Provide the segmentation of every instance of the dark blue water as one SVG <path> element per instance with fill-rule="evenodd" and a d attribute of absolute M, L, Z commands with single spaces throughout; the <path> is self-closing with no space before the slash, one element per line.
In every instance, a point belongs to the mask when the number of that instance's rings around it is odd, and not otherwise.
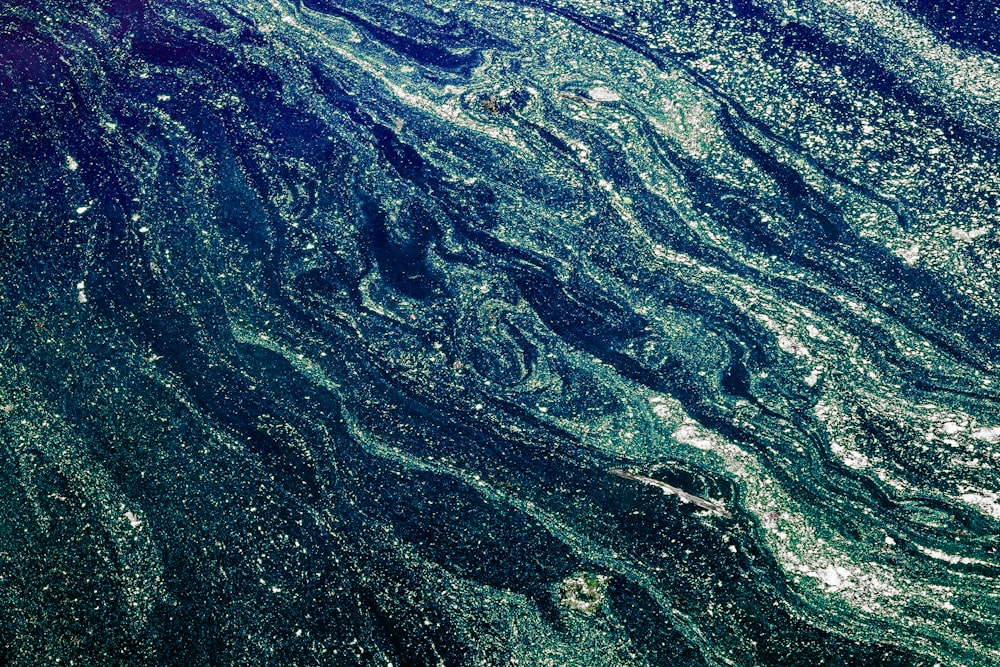
<path fill-rule="evenodd" d="M 449 3 L 26 0 L 0 4 L 0 664 L 21 665 L 349 665 L 976 666 L 1000 664 L 1000 476 L 999 132 L 1000 72 L 995 5 L 912 2 Z"/>

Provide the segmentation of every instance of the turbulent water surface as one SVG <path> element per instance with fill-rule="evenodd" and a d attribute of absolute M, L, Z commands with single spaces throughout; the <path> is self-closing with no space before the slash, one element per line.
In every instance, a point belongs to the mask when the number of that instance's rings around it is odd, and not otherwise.
<path fill-rule="evenodd" d="M 1000 304 L 997 293 L 1000 252 L 1000 11 L 987 2 L 816 0 L 572 0 L 379 2 L 375 0 L 0 0 L 0 663 L 14 665 L 359 665 L 970 666 L 1000 665 Z"/>

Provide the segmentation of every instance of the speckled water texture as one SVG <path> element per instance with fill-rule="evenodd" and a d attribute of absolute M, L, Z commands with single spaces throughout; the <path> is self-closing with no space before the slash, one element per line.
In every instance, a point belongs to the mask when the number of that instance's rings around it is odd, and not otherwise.
<path fill-rule="evenodd" d="M 0 0 L 0 664 L 16 666 L 349 666 L 990 667 L 1000 664 L 1000 305 L 997 294 L 1000 253 L 1000 18 L 995 4 L 827 0 L 399 2 L 320 0 Z"/>

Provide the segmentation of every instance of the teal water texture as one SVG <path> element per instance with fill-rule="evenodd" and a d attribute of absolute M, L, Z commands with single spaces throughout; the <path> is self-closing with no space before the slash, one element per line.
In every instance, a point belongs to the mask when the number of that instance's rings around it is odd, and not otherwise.
<path fill-rule="evenodd" d="M 0 1 L 0 504 L 0 662 L 12 665 L 352 665 L 989 666 L 999 664 L 1000 304 L 997 300 L 1000 56 L 982 17 L 923 2 L 569 2 L 99 1 Z"/>

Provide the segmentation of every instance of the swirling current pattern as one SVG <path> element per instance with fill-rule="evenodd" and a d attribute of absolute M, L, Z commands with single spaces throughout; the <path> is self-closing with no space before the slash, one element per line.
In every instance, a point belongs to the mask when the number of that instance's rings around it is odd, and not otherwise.
<path fill-rule="evenodd" d="M 387 3 L 370 0 L 6 0 L 0 3 L 0 565 L 0 662 L 12 665 L 354 665 L 987 666 L 1000 664 L 1000 378 L 1000 314 L 996 275 L 1000 252 L 1000 12 L 990 4 L 828 0 L 553 0 Z"/>

